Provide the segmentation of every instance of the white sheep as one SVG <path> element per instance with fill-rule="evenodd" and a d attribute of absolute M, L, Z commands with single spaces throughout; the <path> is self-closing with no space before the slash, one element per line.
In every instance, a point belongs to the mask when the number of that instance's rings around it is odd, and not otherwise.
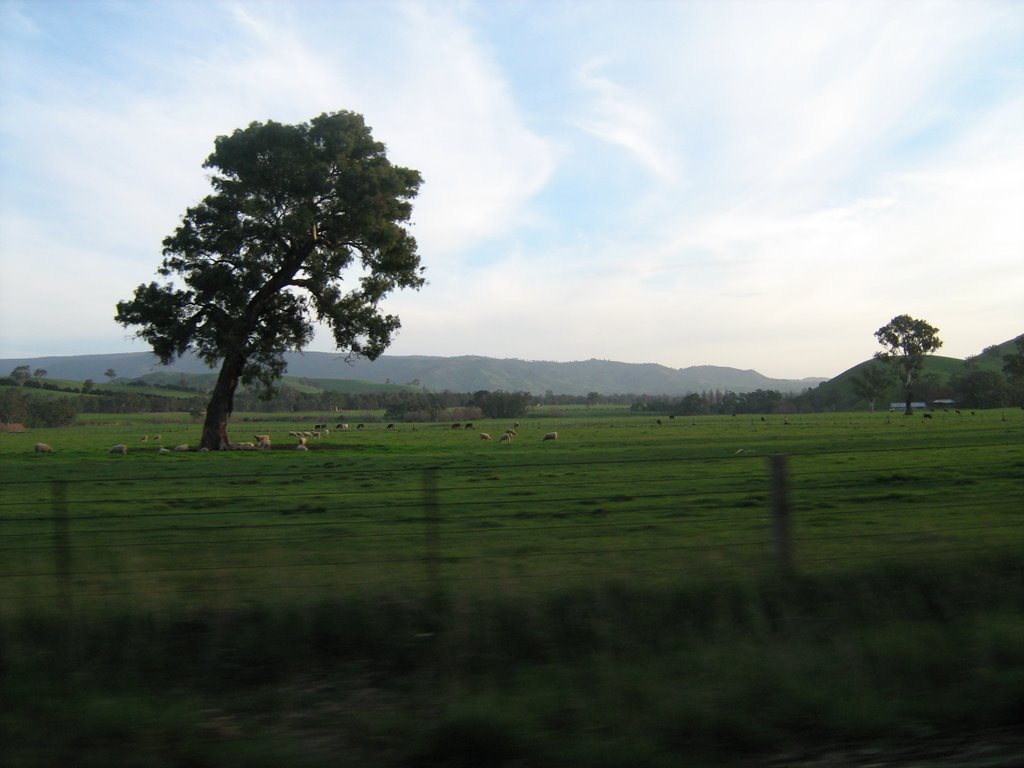
<path fill-rule="evenodd" d="M 255 443 L 251 442 L 241 442 L 235 445 L 235 450 L 247 450 L 249 451 L 257 449 Z"/>
<path fill-rule="evenodd" d="M 180 444 L 173 449 L 174 452 L 187 452 L 191 449 L 188 444 Z"/>
<path fill-rule="evenodd" d="M 272 450 L 271 439 L 269 435 L 255 435 L 254 437 L 258 444 L 259 450 Z"/>
<path fill-rule="evenodd" d="M 500 437 L 499 442 L 503 443 L 507 442 L 510 443 L 513 437 L 512 433 L 506 432 Z"/>
<path fill-rule="evenodd" d="M 491 434 L 487 433 L 480 433 L 480 439 L 485 441 L 489 441 L 492 440 Z"/>
<path fill-rule="evenodd" d="M 542 441 L 554 440 L 558 440 L 558 432 L 550 432 L 543 435 Z"/>
<path fill-rule="evenodd" d="M 299 443 L 301 444 L 296 445 L 296 450 L 301 451 L 308 451 L 309 449 L 307 445 L 303 443 Z"/>
<path fill-rule="evenodd" d="M 158 453 L 170 453 L 171 451 L 165 447 L 161 447 L 158 449 Z"/>
<path fill-rule="evenodd" d="M 110 453 L 123 455 L 128 453 L 128 449 L 127 445 L 123 444 L 117 444 L 110 449 Z"/>
<path fill-rule="evenodd" d="M 53 454 L 53 448 L 49 444 L 40 442 L 34 445 L 34 451 L 40 453 Z"/>

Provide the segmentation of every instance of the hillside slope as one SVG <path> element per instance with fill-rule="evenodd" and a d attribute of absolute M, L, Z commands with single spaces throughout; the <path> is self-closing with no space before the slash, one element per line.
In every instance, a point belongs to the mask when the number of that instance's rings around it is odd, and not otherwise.
<path fill-rule="evenodd" d="M 1016 349 L 1013 339 L 994 345 L 968 360 L 937 355 L 930 355 L 925 358 L 916 399 L 928 399 L 936 396 L 947 397 L 951 394 L 946 390 L 952 378 L 964 375 L 970 364 L 978 369 L 1001 372 L 1004 364 L 1003 356 L 1013 354 Z M 809 394 L 820 401 L 833 403 L 843 408 L 868 406 L 862 399 L 858 397 L 852 381 L 862 375 L 865 369 L 878 363 L 873 359 L 869 359 L 818 385 Z M 903 402 L 904 395 L 900 385 L 894 382 L 878 407 L 888 407 L 889 403 Z"/>
<path fill-rule="evenodd" d="M 417 385 L 435 391 L 472 392 L 482 390 L 526 391 L 538 395 L 547 394 L 585 395 L 589 393 L 675 395 L 714 390 L 744 392 L 766 389 L 797 393 L 825 380 L 820 378 L 798 380 L 772 379 L 755 371 L 715 366 L 699 366 L 677 369 L 655 364 L 634 364 L 602 360 L 567 362 L 532 361 L 483 357 L 383 356 L 374 362 L 364 359 L 345 360 L 340 354 L 308 352 L 286 354 L 288 376 L 315 379 L 329 379 Z M 119 354 L 15 359 L 0 359 L 0 375 L 5 375 L 19 365 L 45 369 L 49 377 L 73 380 L 106 381 L 105 372 L 112 369 L 119 379 L 133 379 L 155 373 L 206 374 L 211 372 L 199 359 L 189 355 L 164 368 L 151 353 L 123 353 Z"/>

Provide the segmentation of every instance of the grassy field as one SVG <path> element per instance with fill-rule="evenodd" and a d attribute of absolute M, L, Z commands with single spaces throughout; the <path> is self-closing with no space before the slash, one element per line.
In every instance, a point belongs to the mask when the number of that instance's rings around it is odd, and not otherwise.
<path fill-rule="evenodd" d="M 0 724 L 16 765 L 59 764 L 73 754 L 77 765 L 454 765 L 629 766 L 790 764 L 849 743 L 923 746 L 957 734 L 1003 751 L 1022 748 L 1011 729 L 1024 718 L 1024 411 L 1014 410 L 908 417 L 879 414 L 657 418 L 613 407 L 533 410 L 508 444 L 497 439 L 512 422 L 477 421 L 471 431 L 446 424 L 398 424 L 390 431 L 377 414 L 345 414 L 352 427 L 296 451 L 288 432 L 322 420 L 315 414 L 275 418 L 238 413 L 231 429 L 236 441 L 270 433 L 275 448 L 270 452 L 160 453 L 159 448 L 197 441 L 199 427 L 184 415 L 88 417 L 72 428 L 0 435 L 0 671 L 6 678 Z M 771 455 L 787 457 L 793 569 L 780 570 L 773 533 Z M 52 456 L 31 451 L 39 440 L 55 447 Z M 130 446 L 126 456 L 108 453 L 117 442 Z"/>

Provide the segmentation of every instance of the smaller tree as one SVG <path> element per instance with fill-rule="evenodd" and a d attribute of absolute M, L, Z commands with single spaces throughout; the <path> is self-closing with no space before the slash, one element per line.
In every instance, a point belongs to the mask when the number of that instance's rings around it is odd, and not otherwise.
<path fill-rule="evenodd" d="M 11 373 L 9 378 L 15 381 L 18 385 L 22 385 L 31 378 L 31 369 L 29 365 L 21 365 L 14 368 Z"/>
<path fill-rule="evenodd" d="M 108 368 L 104 373 L 105 376 L 112 381 L 112 380 L 118 376 L 113 368 Z"/>
<path fill-rule="evenodd" d="M 852 377 L 851 382 L 857 396 L 866 400 L 870 403 L 870 411 L 875 412 L 876 401 L 884 397 L 889 388 L 894 382 L 892 369 L 883 365 L 871 364 L 864 367 L 859 374 Z"/>
<path fill-rule="evenodd" d="M 33 376 L 36 378 L 42 378 L 47 376 L 48 370 L 41 368 L 36 368 L 33 372 Z"/>
<path fill-rule="evenodd" d="M 1013 396 L 1017 399 L 1022 399 L 1022 407 L 1024 407 L 1024 333 L 1013 340 L 1017 351 L 1003 356 L 1003 371 L 1010 386 Z"/>
<path fill-rule="evenodd" d="M 913 318 L 908 315 L 899 315 L 875 332 L 875 337 L 884 349 L 876 353 L 875 357 L 890 364 L 901 382 L 905 393 L 905 414 L 909 416 L 912 412 L 913 388 L 921 374 L 925 356 L 933 352 L 943 345 L 938 336 L 938 329 L 923 320 Z"/>
<path fill-rule="evenodd" d="M 1017 351 L 1003 356 L 1003 371 L 1007 378 L 1012 382 L 1019 382 L 1024 381 L 1024 333 L 1013 340 Z"/>
<path fill-rule="evenodd" d="M 951 383 L 956 394 L 956 399 L 959 404 L 966 407 L 987 408 L 1001 407 L 1007 404 L 1008 389 L 1006 381 L 1002 374 L 997 371 L 986 369 L 967 369 L 962 375 L 955 377 Z"/>
<path fill-rule="evenodd" d="M 0 423 L 9 423 L 22 422 L 26 421 L 28 410 L 28 397 L 19 390 L 8 389 L 6 390 L 0 390 Z"/>
<path fill-rule="evenodd" d="M 78 415 L 77 405 L 74 399 L 66 397 L 59 398 L 45 397 L 33 397 L 28 401 L 26 420 L 27 425 L 31 427 L 61 427 L 73 425 Z"/>

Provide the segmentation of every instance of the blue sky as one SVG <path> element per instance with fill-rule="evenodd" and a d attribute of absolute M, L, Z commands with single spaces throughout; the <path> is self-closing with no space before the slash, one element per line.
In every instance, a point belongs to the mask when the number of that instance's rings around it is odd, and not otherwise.
<path fill-rule="evenodd" d="M 874 331 L 898 313 L 924 318 L 940 329 L 944 355 L 965 356 L 1024 332 L 1024 2 L 699 2 L 502 1 L 350 2 L 295 0 L 288 2 L 0 0 L 0 358 L 145 350 L 113 320 L 115 303 L 155 276 L 162 240 L 209 190 L 202 165 L 216 137 L 255 121 L 303 122 L 322 112 L 346 109 L 361 112 L 394 161 L 424 174 L 413 224 L 429 282 L 421 291 L 394 294 L 386 304 L 404 325 L 389 353 L 567 360 L 598 358 L 682 367 L 703 364 L 752 368 L 777 377 L 833 376 L 874 354 Z M 326 332 L 310 348 L 330 350 Z"/>

